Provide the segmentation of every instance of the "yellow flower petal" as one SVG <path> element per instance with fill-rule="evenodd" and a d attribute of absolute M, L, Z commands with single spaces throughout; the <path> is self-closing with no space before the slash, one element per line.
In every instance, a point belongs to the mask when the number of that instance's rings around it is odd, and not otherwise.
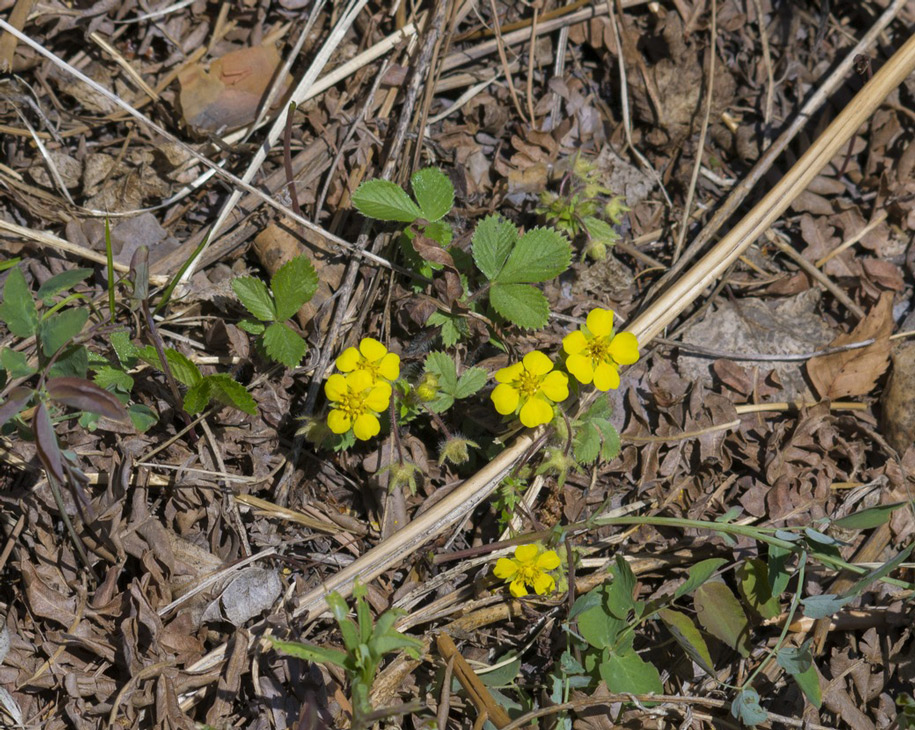
<path fill-rule="evenodd" d="M 536 594 L 541 595 L 546 595 L 553 592 L 555 585 L 555 580 L 549 574 L 541 572 L 534 579 L 533 587 Z"/>
<path fill-rule="evenodd" d="M 375 339 L 370 337 L 365 337 L 360 341 L 359 350 L 366 359 L 371 362 L 378 362 L 388 353 L 387 349 L 382 343 Z"/>
<path fill-rule="evenodd" d="M 522 407 L 519 414 L 520 421 L 525 426 L 529 428 L 533 428 L 550 422 L 553 417 L 553 409 L 541 394 L 537 394 L 527 400 Z"/>
<path fill-rule="evenodd" d="M 548 373 L 541 384 L 541 392 L 548 398 L 554 402 L 558 403 L 563 401 L 569 396 L 568 377 L 565 373 L 555 371 Z"/>
<path fill-rule="evenodd" d="M 601 391 L 607 391 L 611 389 L 615 389 L 619 387 L 620 380 L 618 371 L 615 365 L 605 362 L 601 362 L 594 372 L 594 384 L 597 389 Z"/>
<path fill-rule="evenodd" d="M 512 580 L 518 571 L 518 566 L 514 561 L 503 557 L 498 560 L 494 568 L 493 572 L 496 577 L 503 580 Z"/>
<path fill-rule="evenodd" d="M 347 380 L 342 374 L 334 374 L 330 376 L 325 384 L 325 393 L 328 399 L 332 401 L 342 401 L 347 393 Z"/>
<path fill-rule="evenodd" d="M 328 426 L 333 433 L 338 434 L 345 433 L 350 430 L 352 422 L 349 416 L 343 411 L 334 409 L 328 413 L 327 422 Z"/>
<path fill-rule="evenodd" d="M 376 412 L 382 412 L 388 408 L 392 392 L 391 386 L 387 383 L 379 382 L 370 390 L 363 401 L 366 407 Z"/>
<path fill-rule="evenodd" d="M 576 330 L 563 337 L 563 350 L 569 355 L 574 355 L 580 353 L 587 345 L 588 340 L 584 333 L 580 330 Z"/>
<path fill-rule="evenodd" d="M 621 332 L 614 337 L 609 346 L 609 353 L 617 363 L 625 365 L 634 363 L 639 359 L 639 355 L 637 338 L 632 333 L 626 332 Z"/>
<path fill-rule="evenodd" d="M 495 380 L 500 383 L 510 383 L 518 379 L 524 370 L 524 366 L 520 363 L 516 363 L 496 371 L 494 375 Z"/>
<path fill-rule="evenodd" d="M 378 434 L 380 430 L 380 424 L 378 418 L 370 414 L 362 414 L 357 418 L 353 424 L 353 430 L 356 437 L 361 440 L 367 440 Z"/>
<path fill-rule="evenodd" d="M 510 592 L 514 597 L 519 598 L 529 595 L 524 583 L 520 578 L 516 578 L 510 585 Z"/>
<path fill-rule="evenodd" d="M 522 360 L 523 366 L 527 371 L 536 375 L 544 375 L 553 369 L 553 362 L 544 353 L 535 350 L 525 355 Z"/>
<path fill-rule="evenodd" d="M 571 354 L 566 361 L 566 366 L 570 373 L 581 383 L 586 385 L 592 382 L 594 372 L 591 359 L 585 355 L 577 354 Z"/>
<path fill-rule="evenodd" d="M 610 310 L 596 308 L 589 313 L 586 319 L 586 325 L 588 329 L 594 336 L 599 337 L 609 336 L 613 328 L 613 312 Z"/>
<path fill-rule="evenodd" d="M 559 567 L 561 561 L 557 553 L 553 550 L 547 550 L 538 556 L 536 563 L 537 569 L 548 571 L 553 570 Z"/>
<path fill-rule="evenodd" d="M 336 365 L 339 370 L 343 372 L 350 372 L 360 365 L 361 357 L 358 350 L 354 347 L 348 347 L 336 360 Z"/>
<path fill-rule="evenodd" d="M 346 376 L 347 386 L 352 393 L 361 393 L 370 388 L 375 384 L 375 380 L 370 372 L 362 369 L 357 369 Z"/>
<path fill-rule="evenodd" d="M 380 374 L 385 378 L 392 381 L 398 379 L 400 372 L 400 357 L 394 353 L 388 353 L 382 358 L 378 369 Z"/>
<path fill-rule="evenodd" d="M 530 563 L 535 561 L 541 549 L 537 544 L 519 545 L 515 550 L 515 558 L 521 563 Z"/>
<path fill-rule="evenodd" d="M 494 388 L 491 397 L 493 403 L 498 413 L 502 415 L 508 415 L 514 413 L 517 407 L 519 400 L 519 394 L 517 390 L 506 383 L 502 383 Z"/>

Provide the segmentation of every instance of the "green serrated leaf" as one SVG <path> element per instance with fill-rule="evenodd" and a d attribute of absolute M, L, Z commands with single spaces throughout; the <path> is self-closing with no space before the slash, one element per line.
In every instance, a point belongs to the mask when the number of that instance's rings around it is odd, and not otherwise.
<path fill-rule="evenodd" d="M 733 701 L 730 710 L 731 714 L 743 724 L 749 726 L 754 726 L 764 723 L 768 717 L 767 713 L 761 706 L 759 702 L 760 698 L 757 692 L 751 688 L 747 688 L 740 691 Z"/>
<path fill-rule="evenodd" d="M 132 377 L 122 370 L 108 365 L 95 367 L 95 374 L 93 378 L 93 382 L 100 387 L 107 390 L 111 390 L 116 388 L 128 393 L 132 390 L 134 382 Z"/>
<path fill-rule="evenodd" d="M 234 407 L 250 415 L 256 415 L 257 411 L 256 403 L 253 398 L 243 385 L 235 381 L 225 372 L 207 376 L 204 380 L 208 382 L 210 390 L 210 398 L 225 405 Z"/>
<path fill-rule="evenodd" d="M 23 274 L 19 267 L 11 269 L 4 284 L 3 301 L 0 305 L 0 320 L 4 321 L 11 333 L 19 337 L 28 337 L 34 335 L 38 327 L 39 318 L 36 306 Z"/>
<path fill-rule="evenodd" d="M 751 609 L 764 619 L 769 619 L 779 615 L 781 611 L 778 599 L 771 594 L 768 578 L 768 570 L 765 562 L 759 559 L 750 559 L 743 562 L 736 571 L 739 591 Z"/>
<path fill-rule="evenodd" d="M 129 369 L 133 368 L 136 364 L 138 357 L 137 353 L 138 349 L 130 339 L 130 333 L 126 330 L 120 330 L 110 334 L 109 340 L 122 367 Z"/>
<path fill-rule="evenodd" d="M 431 167 L 418 170 L 411 178 L 411 186 L 415 198 L 422 212 L 422 217 L 431 222 L 437 221 L 444 217 L 452 208 L 454 200 L 454 188 L 449 178 L 438 168 Z"/>
<path fill-rule="evenodd" d="M 488 378 L 488 374 L 484 369 L 477 367 L 471 367 L 461 375 L 454 390 L 453 394 L 456 399 L 466 398 L 476 393 L 484 387 Z"/>
<path fill-rule="evenodd" d="M 285 324 L 276 322 L 267 327 L 263 335 L 264 348 L 269 356 L 276 361 L 290 368 L 297 367 L 305 353 L 307 345 L 304 339 Z"/>
<path fill-rule="evenodd" d="M 0 352 L 0 367 L 7 371 L 11 378 L 21 378 L 28 377 L 34 374 L 37 370 L 29 365 L 28 359 L 23 353 L 7 348 L 3 348 Z"/>
<path fill-rule="evenodd" d="M 266 330 L 267 325 L 260 321 L 246 318 L 241 320 L 237 324 L 237 326 L 244 331 L 255 336 L 260 335 Z"/>
<path fill-rule="evenodd" d="M 908 504 L 905 500 L 893 503 L 880 505 L 855 512 L 833 522 L 834 525 L 843 529 L 857 530 L 874 528 L 886 523 L 894 511 Z"/>
<path fill-rule="evenodd" d="M 547 324 L 549 317 L 549 306 L 546 298 L 540 290 L 528 284 L 512 284 L 494 283 L 489 292 L 490 303 L 498 314 L 510 322 L 526 329 L 540 329 Z"/>
<path fill-rule="evenodd" d="M 140 433 L 144 433 L 157 423 L 158 417 L 156 413 L 150 408 L 142 404 L 132 404 L 128 406 L 128 413 L 135 429 Z"/>
<path fill-rule="evenodd" d="M 591 464 L 596 461 L 600 452 L 601 440 L 600 434 L 598 430 L 592 423 L 586 422 L 575 429 L 573 437 L 573 451 L 576 461 L 581 464 Z"/>
<path fill-rule="evenodd" d="M 727 563 L 727 560 L 720 558 L 711 558 L 696 563 L 689 568 L 687 578 L 675 591 L 674 596 L 674 600 L 691 593 L 704 583 L 722 566 Z"/>
<path fill-rule="evenodd" d="M 439 243 L 443 248 L 447 248 L 451 243 L 453 239 L 453 230 L 450 224 L 446 221 L 440 220 L 431 223 L 423 227 L 423 234 L 429 238 Z M 455 263 L 460 271 L 461 267 L 455 256 Z M 409 247 L 416 256 L 415 250 Z M 456 250 L 453 255 L 457 253 Z"/>
<path fill-rule="evenodd" d="M 506 262 L 518 238 L 517 228 L 511 223 L 496 215 L 491 215 L 479 222 L 472 237 L 472 252 L 474 261 L 478 269 L 491 281 L 496 279 Z"/>
<path fill-rule="evenodd" d="M 304 304 L 312 298 L 317 289 L 319 281 L 317 273 L 307 256 L 299 255 L 282 266 L 271 279 L 271 287 L 275 299 L 276 313 L 276 319 L 281 322 L 295 315 Z"/>
<path fill-rule="evenodd" d="M 504 265 L 494 280 L 503 284 L 514 284 L 542 282 L 556 277 L 567 269 L 571 260 L 571 248 L 566 238 L 552 228 L 535 228 L 524 235 L 517 241 Z"/>
<path fill-rule="evenodd" d="M 613 245 L 619 240 L 620 236 L 617 232 L 610 224 L 603 220 L 592 216 L 588 216 L 583 219 L 584 226 L 589 236 L 592 241 L 602 243 L 606 245 Z"/>
<path fill-rule="evenodd" d="M 426 322 L 426 326 L 437 326 L 441 328 L 440 334 L 443 344 L 447 347 L 453 347 L 462 337 L 466 337 L 469 333 L 469 329 L 463 317 L 452 315 L 437 310 L 431 313 Z"/>
<path fill-rule="evenodd" d="M 597 427 L 601 434 L 602 440 L 601 452 L 600 456 L 605 463 L 614 460 L 618 456 L 621 449 L 621 441 L 619 433 L 615 427 L 608 420 L 602 419 L 593 419 L 592 423 Z"/>
<path fill-rule="evenodd" d="M 183 385 L 190 387 L 197 386 L 204 379 L 196 365 L 184 355 L 171 348 L 165 348 L 165 356 L 170 370 L 174 378 Z M 160 370 L 164 370 L 163 366 L 154 347 L 150 345 L 137 349 L 137 356 L 145 362 Z"/>
<path fill-rule="evenodd" d="M 46 305 L 50 305 L 54 296 L 64 291 L 68 290 L 92 274 L 92 269 L 86 268 L 79 268 L 71 270 L 65 271 L 50 278 L 38 289 L 36 296 L 43 301 Z"/>
<path fill-rule="evenodd" d="M 41 322 L 38 335 L 44 354 L 50 357 L 73 338 L 81 332 L 89 317 L 89 309 L 79 308 L 71 308 L 58 313 Z"/>
<path fill-rule="evenodd" d="M 353 194 L 352 201 L 355 208 L 366 217 L 386 221 L 394 221 L 410 223 L 419 218 L 423 217 L 423 212 L 401 187 L 391 182 L 384 180 L 376 179 L 363 182 Z"/>
<path fill-rule="evenodd" d="M 698 587 L 693 595 L 697 613 L 697 617 L 702 626 L 711 634 L 745 657 L 749 655 L 752 648 L 749 638 L 749 621 L 738 600 L 724 582 L 708 582 Z"/>
<path fill-rule="evenodd" d="M 211 392 L 210 383 L 207 379 L 203 378 L 187 390 L 184 397 L 183 404 L 184 410 L 190 415 L 194 415 L 204 410 L 209 405 Z"/>
<path fill-rule="evenodd" d="M 702 635 L 689 616 L 674 610 L 664 608 L 657 613 L 676 641 L 690 658 L 694 662 L 708 674 L 712 677 L 716 677 L 716 675 L 708 647 Z"/>
<path fill-rule="evenodd" d="M 612 654 L 600 664 L 599 671 L 600 675 L 610 692 L 619 693 L 648 694 L 652 693 L 661 694 L 663 689 L 657 668 L 645 661 L 634 651 L 621 654 Z"/>
<path fill-rule="evenodd" d="M 451 356 L 443 352 L 431 352 L 427 354 L 424 364 L 425 372 L 435 375 L 438 380 L 439 388 L 452 396 L 457 388 L 458 382 L 455 362 Z"/>
<path fill-rule="evenodd" d="M 234 278 L 231 283 L 233 290 L 245 308 L 255 317 L 263 321 L 275 321 L 277 317 L 276 306 L 264 282 L 258 278 L 249 276 Z"/>

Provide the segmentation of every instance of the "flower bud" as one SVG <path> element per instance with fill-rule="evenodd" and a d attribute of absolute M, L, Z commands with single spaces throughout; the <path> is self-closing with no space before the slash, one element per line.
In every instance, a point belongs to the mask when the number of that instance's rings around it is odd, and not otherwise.
<path fill-rule="evenodd" d="M 585 251 L 587 256 L 596 261 L 605 261 L 607 254 L 607 246 L 605 242 L 597 239 L 592 239 L 587 245 Z"/>
<path fill-rule="evenodd" d="M 441 466 L 446 460 L 455 465 L 460 465 L 466 463 L 469 459 L 469 448 L 480 448 L 477 443 L 458 434 L 445 441 L 441 448 L 439 460 Z"/>
<path fill-rule="evenodd" d="M 426 373 L 420 383 L 416 386 L 415 391 L 417 396 L 421 402 L 427 402 L 431 401 L 438 395 L 439 387 L 438 379 L 433 373 Z"/>

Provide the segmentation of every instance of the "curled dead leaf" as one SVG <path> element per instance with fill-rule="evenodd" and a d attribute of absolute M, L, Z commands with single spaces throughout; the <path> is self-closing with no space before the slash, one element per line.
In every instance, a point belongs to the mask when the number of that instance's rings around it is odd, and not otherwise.
<path fill-rule="evenodd" d="M 115 421 L 125 422 L 129 421 L 129 415 L 121 402 L 110 392 L 85 379 L 77 377 L 57 377 L 49 380 L 46 384 L 47 391 L 53 400 L 64 405 L 80 410 L 98 414 Z"/>

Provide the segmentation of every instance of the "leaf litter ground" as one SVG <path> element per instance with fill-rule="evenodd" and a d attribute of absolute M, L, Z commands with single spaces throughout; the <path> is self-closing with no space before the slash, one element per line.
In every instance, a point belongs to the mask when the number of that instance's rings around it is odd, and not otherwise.
<path fill-rule="evenodd" d="M 35 386 L 36 319 L 74 292 L 95 308 L 81 336 L 97 380 L 130 393 L 131 424 L 56 411 L 53 426 L 73 482 L 58 505 L 41 464 L 29 414 L 3 428 L 0 710 L 6 723 L 35 727 L 333 727 L 347 725 L 353 697 L 341 671 L 279 654 L 261 642 L 265 634 L 341 649 L 336 623 L 292 617 L 296 600 L 390 537 L 484 465 L 504 427 L 475 382 L 532 349 L 552 351 L 595 305 L 614 309 L 623 324 L 651 301 L 655 281 L 671 266 L 689 198 L 687 243 L 886 3 L 724 2 L 624 3 L 610 15 L 604 3 L 449 3 L 440 27 L 398 6 L 368 4 L 341 38 L 331 36 L 344 3 L 320 10 L 307 2 L 180 7 L 152 19 L 131 2 L 48 10 L 24 23 L 30 4 L 19 2 L 7 21 L 209 158 L 241 176 L 267 132 L 228 137 L 259 114 L 271 120 L 318 51 L 332 45 L 328 73 L 403 29 L 417 43 L 394 42 L 296 108 L 288 144 L 276 140 L 254 183 L 319 226 L 304 229 L 247 192 L 162 315 L 157 328 L 191 387 L 205 378 L 244 384 L 257 410 L 216 406 L 189 429 L 170 390 L 128 287 L 118 289 L 118 317 L 147 357 L 106 327 L 105 212 L 116 266 L 125 272 L 139 246 L 147 246 L 153 285 L 167 282 L 202 243 L 229 193 L 222 182 L 193 185 L 206 170 L 179 144 L 167 142 L 31 47 L 0 40 L 0 55 L 15 73 L 1 81 L 4 142 L 0 207 L 3 260 L 22 259 L 3 276 L 2 409 L 22 409 L 22 385 Z M 374 684 L 372 706 L 392 709 L 391 725 L 458 727 L 548 707 L 539 725 L 595 728 L 731 721 L 855 728 L 909 726 L 904 694 L 915 681 L 906 561 L 888 573 L 901 584 L 867 581 L 824 561 L 832 555 L 876 570 L 913 542 L 908 477 L 915 468 L 912 346 L 887 336 L 912 330 L 912 83 L 909 79 L 765 236 L 628 370 L 602 419 L 622 432 L 618 457 L 563 476 L 515 474 L 472 517 L 368 584 L 367 599 L 376 617 L 393 605 L 408 611 L 398 626 L 425 643 L 421 662 L 402 654 L 385 664 Z M 606 259 L 581 258 L 587 242 L 577 237 L 571 270 L 538 284 L 553 315 L 544 329 L 499 331 L 509 353 L 494 348 L 480 319 L 452 316 L 460 282 L 432 268 L 433 287 L 376 262 L 410 267 L 391 227 L 366 228 L 350 202 L 359 183 L 386 173 L 400 185 L 419 167 L 440 167 L 456 189 L 451 258 L 467 254 L 476 222 L 495 212 L 534 237 L 543 191 L 562 192 L 579 153 L 592 162 L 602 184 L 629 205 Z M 295 436 L 302 415 L 325 408 L 319 387 L 328 362 L 366 335 L 382 340 L 414 378 L 445 337 L 462 338 L 451 356 L 428 361 L 444 387 L 430 408 L 442 416 L 405 423 L 398 446 L 414 466 L 410 483 L 391 483 L 398 456 L 390 438 L 342 452 L 316 451 Z M 298 369 L 270 365 L 235 294 L 246 275 L 268 282 L 303 250 L 318 273 L 317 291 L 292 322 L 309 347 Z M 492 576 L 493 542 L 598 516 L 607 522 L 567 536 L 580 553 L 562 594 L 516 600 Z M 869 71 L 864 64 L 840 86 L 750 197 L 763 193 L 858 89 Z M 585 638 L 631 647 L 590 668 L 586 653 L 567 652 L 570 615 Z M 906 5 L 869 56 L 874 68 L 886 62 L 915 17 Z M 482 444 L 462 467 L 438 464 L 439 446 L 450 431 Z M 799 527 L 811 558 L 799 591 L 796 560 L 774 546 Z M 86 324 L 53 320 L 56 330 L 38 334 L 50 351 Z M 659 523 L 664 518 L 733 524 L 728 533 Z M 661 703 L 631 702 L 617 694 L 642 686 L 664 695 Z M 283 327 L 268 292 L 264 304 L 260 327 Z M 737 527 L 782 529 L 767 547 Z M 301 38 L 304 50 L 287 73 L 276 68 Z M 781 638 L 794 591 L 807 600 Z M 377 254 L 361 264 L 336 236 Z M 874 338 L 866 347 L 812 357 L 814 353 Z M 579 434 L 594 451 L 610 430 Z M 621 523 L 633 515 L 659 518 L 654 526 Z M 714 77 L 707 70 L 712 29 L 717 53 Z M 283 331 L 280 349 L 294 359 L 296 343 Z M 447 658 L 460 683 L 442 685 Z M 529 277 L 501 282 L 505 289 L 543 280 Z M 263 104 L 270 76 L 277 80 L 273 102 Z M 71 539 L 60 514 L 69 515 L 79 542 Z"/>

